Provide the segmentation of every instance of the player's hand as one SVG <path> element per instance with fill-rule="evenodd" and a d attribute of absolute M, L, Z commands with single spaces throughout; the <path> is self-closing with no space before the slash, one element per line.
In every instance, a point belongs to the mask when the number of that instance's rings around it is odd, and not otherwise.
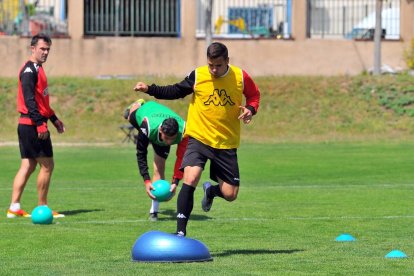
<path fill-rule="evenodd" d="M 179 183 L 180 179 L 173 177 L 171 184 L 170 193 L 171 191 L 171 197 L 167 200 L 170 200 L 173 196 L 174 198 L 175 193 Z"/>
<path fill-rule="evenodd" d="M 49 133 L 46 122 L 42 123 L 42 125 L 37 126 L 38 139 L 42 140 L 46 140 L 49 136 Z"/>
<path fill-rule="evenodd" d="M 173 183 L 172 182 L 170 190 L 171 194 L 171 196 L 165 201 L 167 201 L 171 200 L 174 196 L 176 191 L 176 189 L 178 185 Z"/>
<path fill-rule="evenodd" d="M 174 194 L 178 185 L 173 183 L 171 185 L 170 192 Z"/>
<path fill-rule="evenodd" d="M 139 82 L 135 85 L 134 90 L 138 92 L 142 92 L 146 93 L 148 90 L 148 85 L 143 82 Z"/>
<path fill-rule="evenodd" d="M 251 122 L 253 114 L 252 113 L 249 109 L 243 106 L 239 106 L 240 110 L 241 110 L 241 114 L 238 118 L 239 120 L 242 119 L 244 123 L 245 124 L 249 124 Z"/>
<path fill-rule="evenodd" d="M 53 123 L 56 128 L 58 132 L 58 133 L 62 133 L 65 132 L 65 127 L 63 123 L 63 122 L 58 119 L 59 120 L 57 120 Z"/>
<path fill-rule="evenodd" d="M 147 195 L 153 200 L 157 199 L 155 198 L 156 197 L 152 195 L 151 190 L 154 190 L 154 186 L 153 188 L 152 183 L 150 180 L 147 180 L 143 183 L 145 183 L 145 187 Z"/>

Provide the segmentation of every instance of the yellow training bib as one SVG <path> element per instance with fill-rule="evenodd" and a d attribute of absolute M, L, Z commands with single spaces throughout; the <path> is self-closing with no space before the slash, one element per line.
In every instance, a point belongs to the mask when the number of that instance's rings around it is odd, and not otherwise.
<path fill-rule="evenodd" d="M 243 85 L 243 74 L 241 69 L 232 65 L 224 76 L 217 78 L 213 77 L 209 71 L 208 65 L 197 68 L 195 71 L 196 75 L 194 89 L 194 94 L 188 110 L 187 126 L 185 131 L 185 135 L 190 136 L 209 146 L 219 149 L 225 149 L 238 148 L 240 141 L 240 121 L 238 117 L 240 114 L 240 107 L 242 105 Z"/>

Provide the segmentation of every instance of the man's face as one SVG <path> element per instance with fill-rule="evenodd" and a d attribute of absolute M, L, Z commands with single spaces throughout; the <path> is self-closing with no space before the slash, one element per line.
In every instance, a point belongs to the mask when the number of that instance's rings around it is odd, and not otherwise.
<path fill-rule="evenodd" d="M 48 55 L 50 51 L 50 44 L 41 39 L 40 39 L 37 44 L 38 45 L 32 46 L 31 45 L 32 57 L 32 61 L 33 61 L 39 64 L 46 62 Z"/>
<path fill-rule="evenodd" d="M 176 134 L 173 136 L 167 136 L 160 128 L 160 136 L 161 142 L 162 140 L 165 144 L 169 145 L 172 145 L 175 140 L 176 139 L 178 134 Z"/>
<path fill-rule="evenodd" d="M 228 66 L 229 62 L 229 58 L 225 59 L 222 57 L 218 57 L 220 58 L 213 59 L 207 58 L 207 60 L 209 71 L 215 78 L 220 77 L 224 75 L 227 71 Z"/>

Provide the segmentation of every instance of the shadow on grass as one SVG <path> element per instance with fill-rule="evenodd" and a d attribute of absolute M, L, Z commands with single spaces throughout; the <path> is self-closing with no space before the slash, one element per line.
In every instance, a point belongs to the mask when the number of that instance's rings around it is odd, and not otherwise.
<path fill-rule="evenodd" d="M 60 213 L 64 214 L 66 216 L 72 216 L 77 215 L 83 213 L 97 212 L 104 211 L 104 209 L 80 209 L 76 210 L 72 210 L 62 211 Z"/>
<path fill-rule="evenodd" d="M 170 216 L 166 218 L 159 218 L 157 219 L 162 221 L 165 220 L 176 220 L 176 211 L 171 209 L 167 209 L 167 210 L 160 211 L 159 214 L 161 214 L 165 216 Z M 202 221 L 203 220 L 207 220 L 211 219 L 210 217 L 202 215 L 197 215 L 191 214 L 190 220 L 198 220 Z"/>
<path fill-rule="evenodd" d="M 234 255 L 254 255 L 273 254 L 293 254 L 295 253 L 305 251 L 302 249 L 280 250 L 275 250 L 255 249 L 241 249 L 239 250 L 227 250 L 220 253 L 212 253 L 211 255 L 214 257 L 220 257 Z"/>

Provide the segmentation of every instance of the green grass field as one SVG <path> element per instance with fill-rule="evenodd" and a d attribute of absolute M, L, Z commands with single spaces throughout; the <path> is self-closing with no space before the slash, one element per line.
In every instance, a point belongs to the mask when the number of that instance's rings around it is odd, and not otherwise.
<path fill-rule="evenodd" d="M 307 143 L 243 144 L 239 151 L 241 175 L 241 188 L 238 199 L 232 204 L 217 198 L 210 213 L 203 213 L 200 204 L 202 193 L 201 185 L 196 191 L 194 210 L 189 224 L 188 235 L 207 244 L 214 261 L 201 263 L 139 263 L 131 261 L 131 249 L 137 237 L 150 230 L 175 232 L 175 199 L 161 205 L 160 221 L 154 223 L 146 220 L 150 202 L 144 191 L 142 180 L 138 175 L 134 148 L 131 144 L 106 147 L 55 146 L 56 167 L 49 196 L 49 206 L 66 214 L 66 218 L 56 219 L 52 225 L 33 225 L 29 219 L 6 219 L 6 210 L 9 204 L 12 181 L 20 162 L 17 146 L 0 147 L 0 204 L 5 212 L 0 217 L 0 240 L 1 256 L 0 275 L 303 275 L 411 275 L 414 268 L 413 226 L 414 220 L 414 143 L 381 142 L 371 143 L 342 142 L 338 143 Z M 30 211 L 36 206 L 35 176 L 28 183 L 22 202 L 23 207 Z M 409 258 L 389 259 L 384 256 L 394 248 L 405 252 Z M 353 242 L 336 242 L 334 238 L 343 233 L 352 234 L 357 240 Z M 170 177 L 173 160 L 169 160 L 168 178 Z M 208 173 L 204 173 L 202 181 L 207 180 Z"/>

